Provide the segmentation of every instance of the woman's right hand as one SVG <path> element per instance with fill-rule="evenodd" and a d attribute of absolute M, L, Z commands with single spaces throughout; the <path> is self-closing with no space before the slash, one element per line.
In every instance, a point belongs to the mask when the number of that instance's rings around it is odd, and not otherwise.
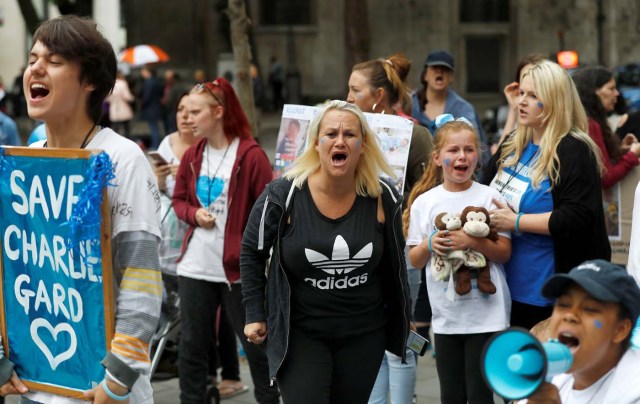
<path fill-rule="evenodd" d="M 195 218 L 196 222 L 199 227 L 206 229 L 210 229 L 214 227 L 215 223 L 216 217 L 212 214 L 205 208 L 200 208 L 196 211 Z"/>
<path fill-rule="evenodd" d="M 154 173 L 157 179 L 159 190 L 166 190 L 166 178 L 171 172 L 171 164 L 160 164 L 153 161 L 153 167 Z"/>
<path fill-rule="evenodd" d="M 640 157 L 640 142 L 636 142 L 638 141 L 631 143 L 629 147 L 629 151 L 630 151 L 636 155 L 638 157 Z"/>
<path fill-rule="evenodd" d="M 267 327 L 266 322 L 257 322 L 246 324 L 244 328 L 244 332 L 246 337 L 249 342 L 256 344 L 261 344 L 266 339 L 267 335 Z"/>
<path fill-rule="evenodd" d="M 512 82 L 504 87 L 503 92 L 505 96 L 510 108 L 514 110 L 518 108 L 519 82 Z"/>

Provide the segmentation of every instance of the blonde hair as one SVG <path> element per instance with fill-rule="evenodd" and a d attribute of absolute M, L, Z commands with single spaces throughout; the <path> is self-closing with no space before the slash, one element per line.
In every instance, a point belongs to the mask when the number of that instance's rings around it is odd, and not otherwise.
<path fill-rule="evenodd" d="M 531 183 L 534 188 L 538 188 L 545 178 L 549 178 L 552 189 L 559 182 L 560 162 L 557 152 L 558 145 L 565 136 L 570 135 L 586 144 L 591 151 L 598 164 L 598 168 L 602 173 L 603 166 L 598 147 L 587 133 L 588 129 L 587 117 L 572 79 L 566 71 L 557 64 L 546 60 L 535 63 L 522 77 L 531 76 L 537 98 L 543 105 L 541 117 L 544 125 L 544 131 L 541 139 L 538 159 L 533 163 L 531 173 Z M 499 173 L 504 167 L 516 166 L 526 147 L 533 137 L 533 129 L 519 124 L 515 133 L 503 143 L 500 159 Z"/>
<path fill-rule="evenodd" d="M 355 174 L 356 178 L 356 191 L 359 196 L 378 197 L 382 192 L 382 188 L 379 182 L 379 177 L 383 172 L 395 179 L 395 174 L 387 162 L 378 143 L 377 137 L 368 124 L 361 110 L 355 105 L 345 101 L 333 100 L 328 103 L 324 109 L 317 114 L 310 126 L 306 149 L 295 161 L 292 167 L 284 174 L 285 178 L 293 180 L 296 187 L 301 188 L 310 175 L 320 170 L 320 157 L 315 147 L 318 142 L 320 127 L 327 112 L 333 110 L 349 112 L 356 116 L 360 122 L 363 140 L 364 151 L 358 163 Z"/>
<path fill-rule="evenodd" d="M 419 196 L 433 188 L 443 183 L 443 172 L 442 168 L 433 162 L 445 145 L 447 137 L 450 133 L 456 133 L 465 130 L 471 131 L 475 136 L 475 144 L 478 155 L 478 162 L 481 162 L 482 145 L 476 128 L 468 123 L 460 120 L 453 120 L 447 122 L 437 129 L 433 141 L 433 145 L 431 155 L 431 160 L 419 181 L 415 183 L 408 197 L 406 207 L 403 213 L 403 229 L 405 237 L 407 236 L 410 219 L 410 210 L 413 203 Z M 476 171 L 480 166 L 476 165 Z"/>

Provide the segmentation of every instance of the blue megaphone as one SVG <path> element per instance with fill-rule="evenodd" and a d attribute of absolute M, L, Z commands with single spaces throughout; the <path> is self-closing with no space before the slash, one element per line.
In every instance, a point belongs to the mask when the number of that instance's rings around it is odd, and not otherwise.
<path fill-rule="evenodd" d="M 569 349 L 564 345 L 555 340 L 550 340 L 542 345 L 532 334 L 523 329 L 511 328 L 493 336 L 486 344 L 481 359 L 481 366 L 484 379 L 493 392 L 508 400 L 518 400 L 528 397 L 535 392 L 545 380 L 549 381 L 554 376 L 568 371 L 573 363 L 573 358 Z"/>

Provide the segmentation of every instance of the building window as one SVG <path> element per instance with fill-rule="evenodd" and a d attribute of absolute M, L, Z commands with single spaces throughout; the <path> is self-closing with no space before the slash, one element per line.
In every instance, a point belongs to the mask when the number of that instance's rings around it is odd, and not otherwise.
<path fill-rule="evenodd" d="M 260 0 L 260 25 L 312 25 L 312 20 L 311 5 L 313 0 Z"/>
<path fill-rule="evenodd" d="M 460 0 L 460 22 L 465 23 L 477 23 L 500 22 L 509 22 L 509 0 Z"/>
<path fill-rule="evenodd" d="M 502 56 L 502 38 L 498 36 L 477 36 L 475 37 L 467 37 L 465 41 L 466 52 L 467 86 L 467 92 L 474 93 L 486 93 L 499 92 L 501 89 L 500 84 L 500 80 Z"/>

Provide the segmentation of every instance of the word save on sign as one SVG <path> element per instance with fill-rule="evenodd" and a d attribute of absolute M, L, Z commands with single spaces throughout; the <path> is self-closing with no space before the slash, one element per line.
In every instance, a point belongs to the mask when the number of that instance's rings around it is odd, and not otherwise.
<path fill-rule="evenodd" d="M 3 336 L 8 345 L 9 359 L 16 364 L 16 373 L 32 388 L 81 398 L 83 391 L 93 387 L 105 376 L 100 360 L 105 356 L 112 333 L 113 306 L 111 292 L 110 251 L 106 226 L 91 236 L 78 239 L 81 233 L 73 223 L 81 222 L 77 215 L 77 205 L 83 201 L 95 169 L 91 152 L 84 150 L 56 150 L 20 148 L 6 148 L 0 155 L 0 226 L 2 238 L 2 294 Z M 93 207 L 99 211 L 106 211 L 105 205 Z"/>

